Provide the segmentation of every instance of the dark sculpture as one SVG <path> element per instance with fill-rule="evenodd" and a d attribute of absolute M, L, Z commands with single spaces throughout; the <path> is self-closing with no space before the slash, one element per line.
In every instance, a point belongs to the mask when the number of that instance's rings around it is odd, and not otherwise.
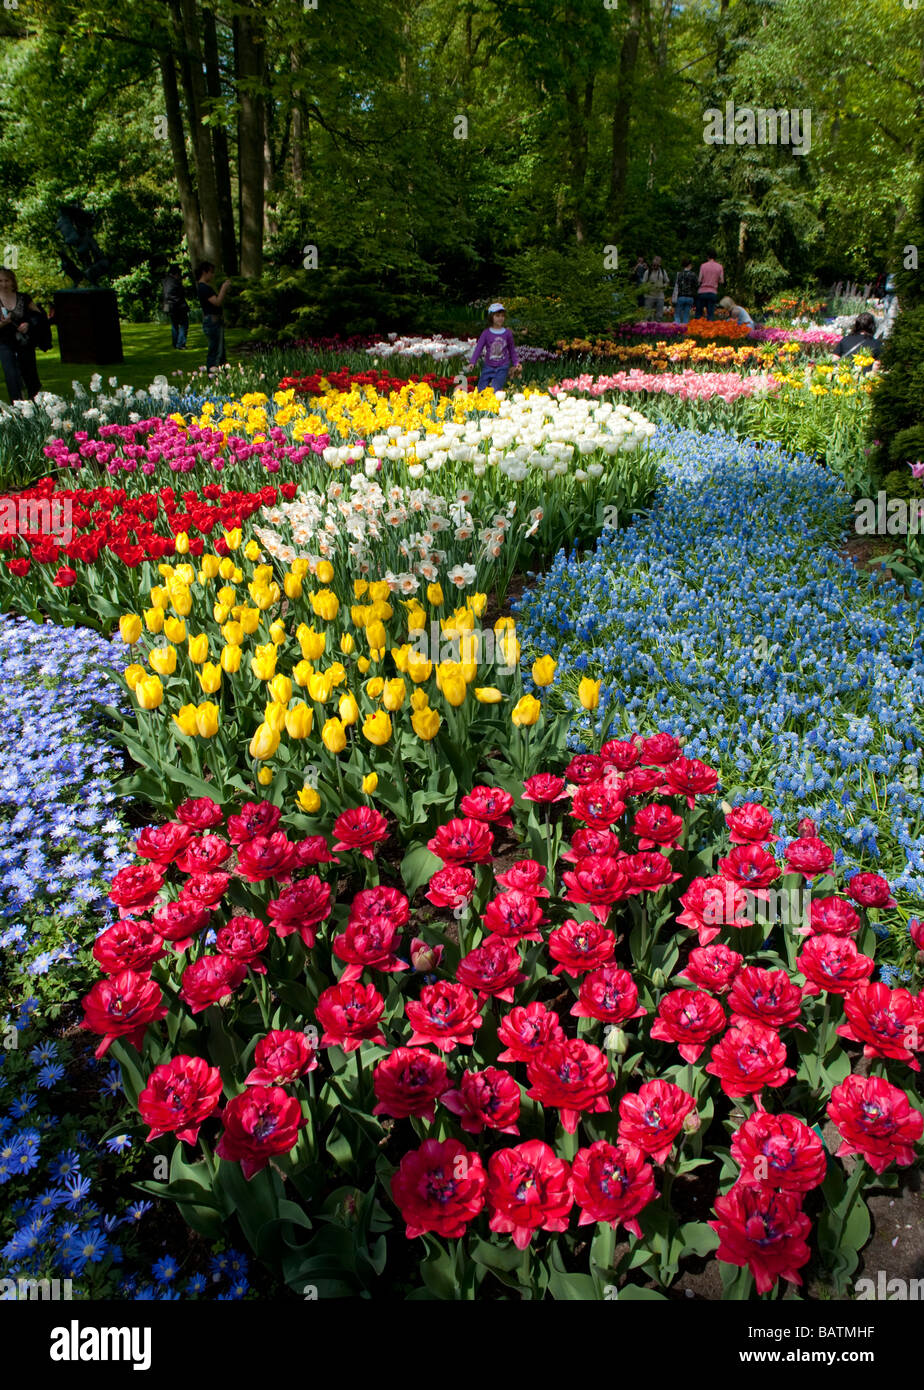
<path fill-rule="evenodd" d="M 103 252 L 92 233 L 96 220 L 96 215 L 88 211 L 77 203 L 60 204 L 57 227 L 63 242 L 73 252 L 73 257 L 65 251 L 61 257 L 62 268 L 76 288 L 84 278 L 96 287 L 111 267 L 109 259 Z"/>

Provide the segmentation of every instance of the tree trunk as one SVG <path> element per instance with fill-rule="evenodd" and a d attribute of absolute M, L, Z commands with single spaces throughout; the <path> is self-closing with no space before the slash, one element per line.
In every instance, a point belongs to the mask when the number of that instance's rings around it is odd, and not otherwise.
<path fill-rule="evenodd" d="M 195 0 L 172 0 L 171 8 L 179 46 L 178 60 L 186 103 L 193 150 L 202 227 L 203 257 L 216 262 L 221 261 L 221 233 L 217 186 L 209 130 L 202 122 L 206 96 L 203 69 L 203 61 L 197 28 Z"/>
<path fill-rule="evenodd" d="M 159 51 L 158 56 L 165 106 L 168 136 L 170 144 L 188 252 L 193 267 L 203 257 L 202 228 L 198 200 L 191 176 L 188 162 L 180 101 L 173 56 L 170 52 Z"/>
<path fill-rule="evenodd" d="M 265 160 L 264 147 L 265 134 L 262 90 L 264 73 L 263 40 L 258 12 L 253 5 L 238 11 L 234 23 L 235 65 L 239 111 L 238 122 L 238 158 L 240 201 L 240 269 L 244 276 L 259 276 L 262 271 Z"/>
<path fill-rule="evenodd" d="M 611 123 L 611 163 L 608 208 L 612 234 L 616 235 L 623 213 L 628 165 L 628 139 L 634 93 L 634 81 L 640 38 L 641 16 L 641 0 L 629 0 L 628 10 L 629 20 L 620 51 L 618 90 Z"/>
<path fill-rule="evenodd" d="M 211 126 L 212 151 L 215 170 L 220 222 L 222 264 L 225 271 L 231 275 L 237 272 L 237 256 L 228 141 L 224 125 L 216 124 Z M 222 93 L 215 14 L 211 9 L 203 9 L 202 14 L 206 90 L 213 110 L 221 103 Z"/>

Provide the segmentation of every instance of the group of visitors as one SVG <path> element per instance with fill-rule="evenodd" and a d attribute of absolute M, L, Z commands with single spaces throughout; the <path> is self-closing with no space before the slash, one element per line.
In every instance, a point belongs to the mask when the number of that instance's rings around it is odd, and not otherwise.
<path fill-rule="evenodd" d="M 691 257 L 685 257 L 674 279 L 671 295 L 675 323 L 684 325 L 689 322 L 695 309 L 697 317 L 714 320 L 717 306 L 738 323 L 754 324 L 750 314 L 730 297 L 718 298 L 719 287 L 724 283 L 724 268 L 711 248 L 698 270 L 694 270 Z M 664 267 L 660 256 L 654 256 L 649 264 L 640 254 L 634 272 L 634 277 L 642 296 L 647 318 L 658 321 L 663 317 L 666 294 L 671 284 L 671 277 Z"/>
<path fill-rule="evenodd" d="M 208 345 L 206 366 L 210 368 L 224 364 L 227 360 L 225 353 L 223 304 L 232 283 L 226 279 L 218 290 L 214 286 L 216 267 L 211 261 L 200 261 L 195 270 L 196 294 L 202 313 L 202 326 Z M 186 347 L 189 324 L 189 313 L 187 293 L 183 283 L 180 266 L 173 264 L 168 267 L 163 283 L 163 297 L 162 306 L 170 321 L 173 348 L 181 350 Z"/>

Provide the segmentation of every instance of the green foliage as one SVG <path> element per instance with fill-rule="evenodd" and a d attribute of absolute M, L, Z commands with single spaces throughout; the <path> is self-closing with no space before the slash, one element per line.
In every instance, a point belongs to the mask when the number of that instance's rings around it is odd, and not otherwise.
<path fill-rule="evenodd" d="M 899 469 L 909 462 L 924 458 L 924 349 L 924 304 L 906 309 L 896 318 L 892 332 L 885 344 L 882 357 L 883 375 L 874 392 L 870 431 L 878 446 L 877 461 L 880 469 Z"/>
<path fill-rule="evenodd" d="M 580 335 L 590 336 L 610 332 L 616 319 L 633 315 L 636 308 L 633 295 L 628 292 L 629 276 L 625 269 L 606 271 L 601 249 L 581 246 L 562 250 L 545 247 L 523 252 L 509 260 L 505 279 L 510 292 L 505 301 L 510 311 L 512 324 L 533 345 L 551 347 L 559 340 Z"/>

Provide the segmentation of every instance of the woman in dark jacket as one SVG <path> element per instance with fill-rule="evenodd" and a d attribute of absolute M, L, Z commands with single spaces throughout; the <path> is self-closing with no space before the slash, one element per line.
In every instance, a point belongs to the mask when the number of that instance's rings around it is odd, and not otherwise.
<path fill-rule="evenodd" d="M 11 402 L 23 398 L 33 399 L 41 388 L 37 369 L 34 343 L 29 338 L 43 317 L 42 312 L 26 293 L 19 290 L 15 273 L 7 267 L 0 267 L 0 361 Z"/>

